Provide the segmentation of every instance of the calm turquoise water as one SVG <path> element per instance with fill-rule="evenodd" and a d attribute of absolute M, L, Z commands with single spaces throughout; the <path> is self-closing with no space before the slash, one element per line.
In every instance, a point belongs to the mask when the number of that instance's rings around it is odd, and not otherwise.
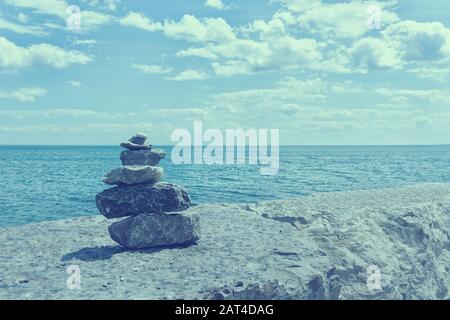
<path fill-rule="evenodd" d="M 165 169 L 165 180 L 181 184 L 187 188 L 194 203 L 213 202 L 252 202 L 264 199 L 276 199 L 300 196 L 316 192 L 351 190 L 403 185 L 419 182 L 435 182 L 450 181 L 450 146 L 383 146 L 377 147 L 354 146 L 350 147 L 282 147 L 280 151 L 280 170 L 276 176 L 261 176 L 257 166 L 247 165 L 241 166 L 173 165 L 168 158 L 160 163 Z M 0 206 L 0 226 L 19 225 L 34 222 L 97 214 L 94 198 L 96 194 L 108 187 L 101 182 L 103 175 L 112 169 L 121 165 L 119 158 L 120 147 L 44 147 L 0 146 L 0 183 L 1 187 Z M 171 147 L 163 147 L 170 157 Z"/>

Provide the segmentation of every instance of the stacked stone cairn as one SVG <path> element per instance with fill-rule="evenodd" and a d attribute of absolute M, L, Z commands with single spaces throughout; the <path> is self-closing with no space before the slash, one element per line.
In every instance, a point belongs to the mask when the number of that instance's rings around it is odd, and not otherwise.
<path fill-rule="evenodd" d="M 112 239 L 127 249 L 142 249 L 161 246 L 185 245 L 195 243 L 200 237 L 200 220 L 198 215 L 181 211 L 190 207 L 191 201 L 185 187 L 160 181 L 163 175 L 163 168 L 156 165 L 166 156 L 162 149 L 154 149 L 147 143 L 148 135 L 139 133 L 120 145 L 127 150 L 122 151 L 120 157 L 123 166 L 113 170 L 107 174 L 103 181 L 107 184 L 116 186 L 105 190 L 96 196 L 96 205 L 102 215 L 109 219 L 128 217 L 123 220 L 111 224 L 108 229 L 110 235 Z"/>

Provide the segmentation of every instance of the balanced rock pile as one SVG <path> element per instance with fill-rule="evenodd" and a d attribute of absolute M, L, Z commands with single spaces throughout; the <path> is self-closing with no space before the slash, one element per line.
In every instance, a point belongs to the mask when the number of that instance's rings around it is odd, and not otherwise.
<path fill-rule="evenodd" d="M 128 150 L 122 151 L 120 157 L 123 166 L 108 173 L 103 181 L 107 184 L 116 186 L 99 193 L 96 197 L 96 205 L 102 215 L 109 219 L 127 217 L 126 219 L 111 224 L 108 229 L 112 239 L 124 247 L 131 249 L 139 249 L 157 246 L 165 246 L 187 244 L 196 242 L 200 237 L 199 215 L 180 212 L 188 208 L 191 203 L 190 198 L 185 188 L 181 186 L 160 181 L 163 175 L 163 168 L 157 166 L 165 156 L 164 150 L 154 149 L 146 142 L 148 138 L 146 134 L 139 133 L 120 145 Z"/>

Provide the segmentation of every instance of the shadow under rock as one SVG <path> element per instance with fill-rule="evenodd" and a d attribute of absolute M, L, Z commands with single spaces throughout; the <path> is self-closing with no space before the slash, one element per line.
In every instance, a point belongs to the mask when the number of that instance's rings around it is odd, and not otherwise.
<path fill-rule="evenodd" d="M 83 261 L 89 261 L 106 260 L 111 258 L 115 254 L 120 253 L 125 251 L 126 249 L 120 246 L 103 246 L 99 247 L 94 247 L 88 248 L 90 247 L 80 249 L 80 250 L 68 253 L 62 256 L 61 261 L 67 261 L 75 259 Z"/>
<path fill-rule="evenodd" d="M 67 261 L 75 259 L 88 262 L 88 261 L 92 261 L 105 260 L 109 259 L 115 254 L 126 252 L 135 252 L 139 253 L 150 254 L 158 252 L 165 250 L 177 249 L 181 249 L 196 245 L 196 243 L 191 243 L 183 245 L 162 246 L 146 249 L 127 249 L 123 247 L 119 246 L 103 246 L 99 247 L 83 248 L 77 251 L 71 252 L 66 254 L 62 256 L 61 261 Z"/>

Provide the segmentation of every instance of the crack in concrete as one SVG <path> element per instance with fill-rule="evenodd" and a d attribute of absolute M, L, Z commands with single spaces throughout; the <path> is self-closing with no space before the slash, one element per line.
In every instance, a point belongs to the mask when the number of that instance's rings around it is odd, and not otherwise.
<path fill-rule="evenodd" d="M 252 208 L 247 204 L 245 208 L 248 211 L 253 212 L 264 218 L 269 219 L 283 223 L 287 223 L 291 225 L 298 230 L 300 230 L 299 225 L 298 227 L 297 223 L 304 225 L 308 224 L 307 220 L 303 217 L 280 216 L 272 217 L 267 214 L 263 213 L 261 213 L 257 210 Z"/>

